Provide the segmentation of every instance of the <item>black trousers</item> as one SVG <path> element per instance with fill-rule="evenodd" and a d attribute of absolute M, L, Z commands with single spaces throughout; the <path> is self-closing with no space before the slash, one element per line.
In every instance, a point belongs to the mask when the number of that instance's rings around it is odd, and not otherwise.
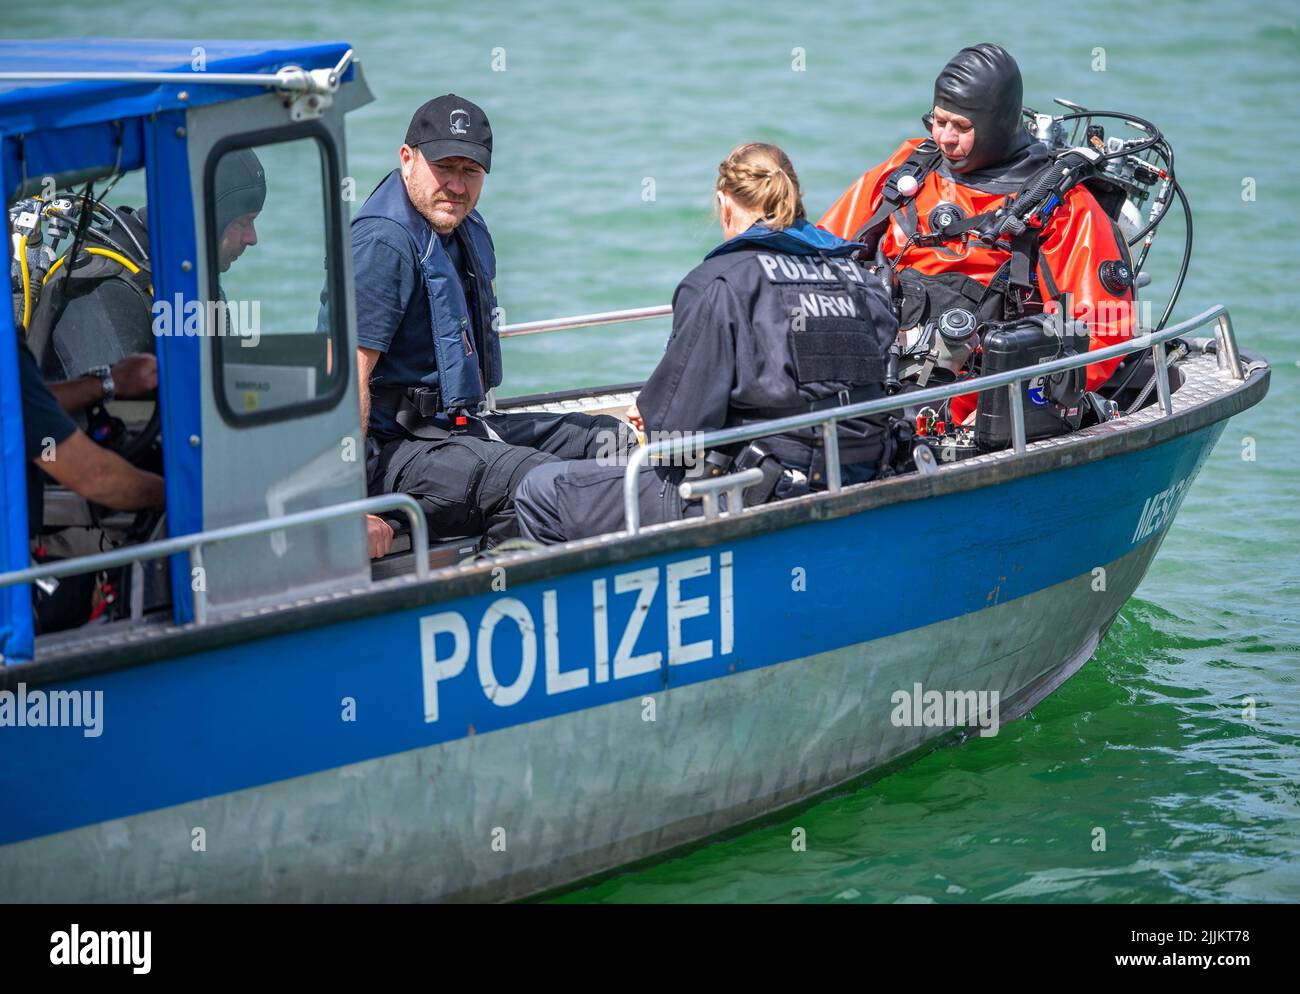
<path fill-rule="evenodd" d="M 488 548 L 519 534 L 514 494 L 527 472 L 546 463 L 599 457 L 631 447 L 635 440 L 627 426 L 616 417 L 578 414 L 517 413 L 487 415 L 483 420 L 501 440 L 494 439 L 473 419 L 465 430 L 436 441 L 405 438 L 385 440 L 368 461 L 369 493 L 406 492 L 423 505 L 432 540 L 445 540 L 483 534 Z"/>
<path fill-rule="evenodd" d="M 546 544 L 552 544 L 620 531 L 626 526 L 623 497 L 626 467 L 588 460 L 565 462 L 555 461 L 530 473 L 516 492 L 516 506 L 521 536 Z M 686 472 L 682 468 L 660 467 L 643 469 L 638 478 L 638 502 L 641 525 L 657 524 L 703 514 L 702 503 L 695 501 L 689 504 L 682 499 L 678 487 Z"/>
<path fill-rule="evenodd" d="M 552 462 L 531 471 L 514 494 L 521 536 L 550 545 L 623 530 L 625 526 L 624 494 L 625 466 L 591 461 Z M 685 476 L 684 468 L 656 467 L 642 470 L 638 479 L 638 503 L 641 525 L 658 524 L 703 515 L 702 501 L 684 501 L 678 488 Z M 875 477 L 875 463 L 844 465 L 841 474 L 842 485 L 866 482 Z M 771 499 L 778 500 L 808 492 L 808 486 L 794 484 L 788 477 L 779 483 Z M 726 496 L 722 496 L 722 510 L 726 510 Z"/>

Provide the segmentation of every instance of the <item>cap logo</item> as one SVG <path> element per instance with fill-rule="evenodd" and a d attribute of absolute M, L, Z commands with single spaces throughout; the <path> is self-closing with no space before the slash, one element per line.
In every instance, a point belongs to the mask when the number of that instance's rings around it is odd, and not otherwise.
<path fill-rule="evenodd" d="M 468 126 L 470 123 L 470 116 L 468 112 L 462 109 L 456 109 L 451 112 L 449 119 L 450 129 L 451 134 L 456 135 L 461 135 L 468 134 Z"/>

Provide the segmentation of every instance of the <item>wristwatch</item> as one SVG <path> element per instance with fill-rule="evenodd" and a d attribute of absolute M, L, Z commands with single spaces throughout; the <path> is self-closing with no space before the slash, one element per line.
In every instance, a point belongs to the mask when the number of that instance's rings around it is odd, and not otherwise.
<path fill-rule="evenodd" d="M 103 395 L 100 402 L 107 402 L 113 400 L 115 396 L 115 385 L 110 366 L 101 365 L 89 368 L 83 375 L 98 378 L 101 384 Z"/>

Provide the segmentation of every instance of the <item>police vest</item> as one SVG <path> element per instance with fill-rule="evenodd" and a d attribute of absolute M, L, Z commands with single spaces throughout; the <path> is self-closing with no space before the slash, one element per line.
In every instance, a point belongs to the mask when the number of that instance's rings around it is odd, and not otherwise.
<path fill-rule="evenodd" d="M 464 286 L 453 262 L 436 233 L 411 202 L 398 169 L 392 171 L 373 192 L 351 223 L 367 218 L 382 218 L 399 226 L 410 238 L 425 287 L 431 320 L 430 335 L 438 379 L 438 409 L 475 408 L 485 399 L 487 389 L 501 384 L 502 366 L 499 337 L 493 321 L 497 304 L 492 284 L 496 271 L 495 252 L 484 221 L 475 210 L 455 230 L 471 286 Z"/>
<path fill-rule="evenodd" d="M 713 295 L 710 309 L 719 334 L 732 327 L 752 343 L 746 353 L 760 358 L 756 366 L 741 362 L 738 354 L 733 384 L 711 385 L 712 370 L 690 370 L 682 375 L 699 377 L 698 384 L 682 380 L 699 393 L 720 389 L 745 402 L 728 404 L 727 426 L 740 426 L 884 397 L 887 349 L 898 328 L 884 290 L 852 256 L 862 248 L 801 221 L 776 232 L 759 224 L 716 248 L 688 278 L 693 287 L 716 280 L 728 286 L 730 293 Z M 841 423 L 838 433 L 843 463 L 878 463 L 885 450 L 886 418 L 875 416 Z M 820 429 L 805 429 L 767 438 L 767 443 L 782 462 L 793 468 L 820 470 L 822 458 Z"/>

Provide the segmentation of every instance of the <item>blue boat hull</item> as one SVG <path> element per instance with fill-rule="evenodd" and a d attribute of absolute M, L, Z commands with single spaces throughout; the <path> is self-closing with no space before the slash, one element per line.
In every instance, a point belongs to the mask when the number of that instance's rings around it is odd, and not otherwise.
<path fill-rule="evenodd" d="M 891 721 L 894 694 L 913 687 L 999 693 L 1002 721 L 1021 713 L 1086 661 L 1144 573 L 1183 496 L 1224 426 L 1219 422 L 1147 449 L 1036 475 L 514 586 L 508 566 L 492 592 L 331 624 L 41 686 L 103 694 L 99 728 L 5 727 L 0 826 L 0 898 L 11 900 L 328 899 L 391 900 L 517 897 L 679 845 L 812 795 L 952 736 L 955 729 Z"/>

